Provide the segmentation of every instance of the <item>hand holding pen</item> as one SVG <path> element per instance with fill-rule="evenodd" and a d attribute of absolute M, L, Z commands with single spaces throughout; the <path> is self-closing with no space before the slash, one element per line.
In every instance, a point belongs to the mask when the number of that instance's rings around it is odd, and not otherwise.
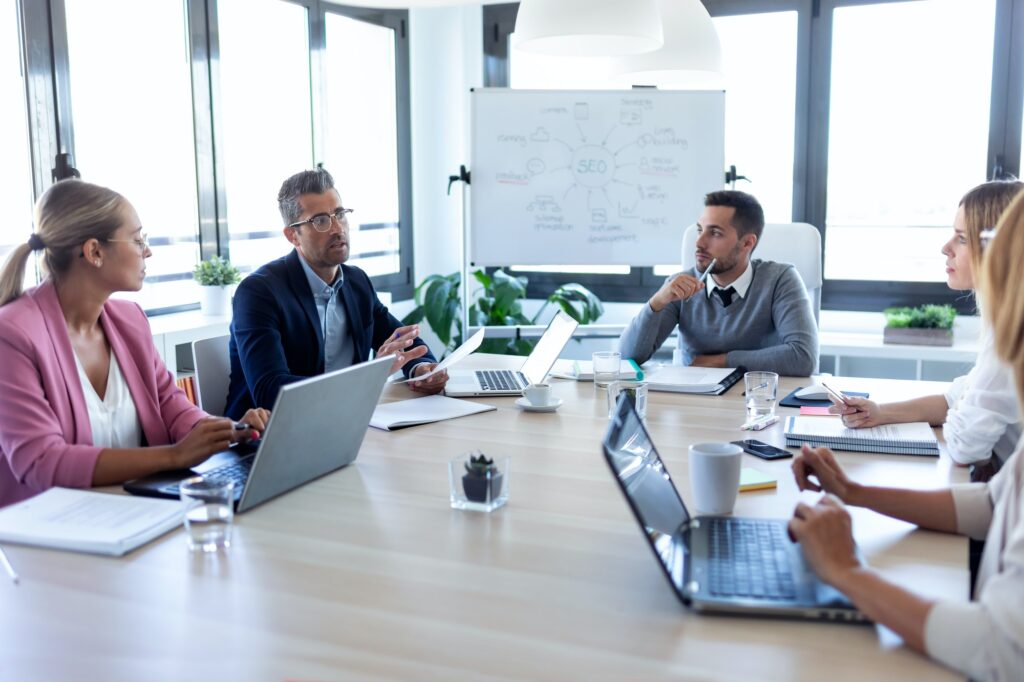
<path fill-rule="evenodd" d="M 829 409 L 829 413 L 841 415 L 843 424 L 849 428 L 868 428 L 889 422 L 884 421 L 881 414 L 881 410 L 878 404 L 865 398 L 849 396 L 837 391 L 822 383 L 822 387 L 827 391 L 833 404 Z"/>
<path fill-rule="evenodd" d="M 389 355 L 394 355 L 395 359 L 391 367 L 391 372 L 397 371 L 410 361 L 425 355 L 428 351 L 426 345 L 412 348 L 408 351 L 404 350 L 412 345 L 419 334 L 419 325 L 409 325 L 397 328 L 387 341 L 383 343 L 377 351 L 376 357 L 383 357 Z"/>
<path fill-rule="evenodd" d="M 654 312 L 659 312 L 672 302 L 680 300 L 687 300 L 706 287 L 704 283 L 717 261 L 713 259 L 706 270 L 698 277 L 685 273 L 679 273 L 668 280 L 650 299 L 649 304 Z"/>

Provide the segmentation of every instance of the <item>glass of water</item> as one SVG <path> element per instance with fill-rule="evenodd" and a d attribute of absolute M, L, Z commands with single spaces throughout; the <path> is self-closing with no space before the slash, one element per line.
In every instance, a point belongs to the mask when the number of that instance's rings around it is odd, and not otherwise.
<path fill-rule="evenodd" d="M 775 411 L 779 375 L 772 372 L 755 371 L 757 372 L 747 372 L 744 376 L 745 383 L 746 415 L 748 422 L 760 417 L 770 417 L 774 415 Z"/>
<path fill-rule="evenodd" d="M 222 548 L 229 548 L 234 509 L 234 482 L 210 480 L 200 476 L 187 479 L 179 484 L 180 498 L 185 508 L 185 517 L 184 522 L 189 548 L 194 551 L 215 552 Z"/>
<path fill-rule="evenodd" d="M 618 378 L 621 359 L 621 354 L 617 351 L 597 351 L 592 354 L 592 360 L 595 386 L 599 388 L 606 388 L 610 383 Z"/>
<path fill-rule="evenodd" d="M 639 381 L 612 381 L 608 386 L 607 404 L 610 418 L 617 414 L 617 403 L 619 394 L 624 393 L 641 420 L 646 419 L 648 388 L 647 384 Z"/>

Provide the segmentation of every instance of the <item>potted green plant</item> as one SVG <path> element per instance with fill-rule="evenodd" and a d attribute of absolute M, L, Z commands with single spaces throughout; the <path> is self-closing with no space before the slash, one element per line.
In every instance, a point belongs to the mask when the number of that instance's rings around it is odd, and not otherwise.
<path fill-rule="evenodd" d="M 557 288 L 531 319 L 522 312 L 522 301 L 526 299 L 528 281 L 526 277 L 509 275 L 501 268 L 489 274 L 479 270 L 473 272 L 472 277 L 479 286 L 469 307 L 468 316 L 470 326 L 498 326 L 537 325 L 550 305 L 556 305 L 581 324 L 588 324 L 597 320 L 604 312 L 603 305 L 599 298 L 585 287 L 576 283 L 568 283 Z M 417 324 L 425 319 L 447 350 L 461 345 L 464 334 L 462 327 L 460 286 L 462 274 L 457 272 L 449 275 L 430 275 L 415 288 L 414 297 L 416 307 L 402 320 L 403 324 Z M 536 341 L 519 338 L 485 339 L 479 352 L 517 355 L 529 355 Z"/>
<path fill-rule="evenodd" d="M 953 342 L 953 326 L 957 312 L 951 305 L 926 304 L 915 308 L 909 307 L 893 307 L 885 310 L 886 325 L 883 336 L 883 342 L 889 344 L 906 344 L 940 346 L 951 346 Z"/>
<path fill-rule="evenodd" d="M 228 315 L 230 311 L 230 303 L 234 288 L 241 279 L 240 271 L 226 259 L 219 256 L 214 256 L 204 261 L 198 263 L 193 270 L 193 278 L 200 286 L 200 305 L 203 313 L 212 316 L 221 316 Z"/>
<path fill-rule="evenodd" d="M 466 472 L 462 477 L 463 489 L 468 500 L 479 503 L 488 503 L 501 496 L 503 474 L 495 465 L 493 460 L 481 453 L 477 456 L 471 455 L 469 460 L 464 465 Z"/>

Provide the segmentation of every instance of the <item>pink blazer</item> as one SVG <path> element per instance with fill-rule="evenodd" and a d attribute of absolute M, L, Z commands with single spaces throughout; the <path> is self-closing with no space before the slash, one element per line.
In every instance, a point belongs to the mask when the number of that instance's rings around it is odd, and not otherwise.
<path fill-rule="evenodd" d="M 0 506 L 19 501 L 54 486 L 89 488 L 100 449 L 93 445 L 88 412 L 63 314 L 52 282 L 48 280 L 0 309 L 0 493 Z M 137 304 L 121 300 L 107 300 L 99 320 L 118 361 L 137 410 L 147 446 L 169 445 L 182 439 L 206 413 L 194 406 L 177 386 L 156 351 L 147 318 Z"/>

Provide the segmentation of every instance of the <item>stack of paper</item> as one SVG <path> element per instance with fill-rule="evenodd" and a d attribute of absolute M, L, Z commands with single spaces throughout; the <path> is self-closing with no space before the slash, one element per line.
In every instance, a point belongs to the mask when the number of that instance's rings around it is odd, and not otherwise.
<path fill-rule="evenodd" d="M 742 377 L 745 370 L 741 368 L 709 368 L 675 365 L 664 365 L 653 370 L 646 376 L 645 380 L 650 390 L 686 393 L 711 394 L 718 395 L 726 390 Z"/>
<path fill-rule="evenodd" d="M 65 488 L 52 488 L 43 493 L 0 510 L 0 541 L 91 553 L 120 556 L 181 525 L 184 511 L 182 504 L 176 501 L 112 494 Z"/>
<path fill-rule="evenodd" d="M 461 417 L 494 410 L 495 406 L 456 399 L 439 395 L 392 402 L 378 405 L 370 421 L 370 426 L 383 430 L 391 430 Z"/>
<path fill-rule="evenodd" d="M 787 417 L 785 432 L 788 447 L 800 446 L 805 443 L 817 446 L 827 446 L 833 449 L 888 454 L 901 454 L 935 456 L 939 455 L 938 442 L 930 425 L 924 422 L 883 425 L 869 428 L 853 429 L 845 427 L 839 418 L 829 419 L 813 417 Z"/>

